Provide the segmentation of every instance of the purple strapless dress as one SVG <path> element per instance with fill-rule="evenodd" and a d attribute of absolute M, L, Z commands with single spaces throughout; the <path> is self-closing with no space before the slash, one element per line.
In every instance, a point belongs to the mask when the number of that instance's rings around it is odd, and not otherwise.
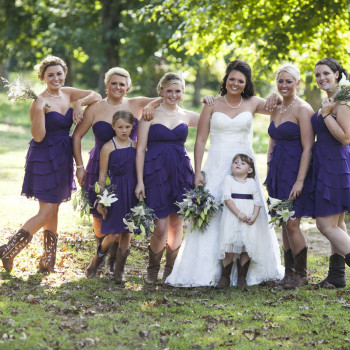
<path fill-rule="evenodd" d="M 22 189 L 22 195 L 29 197 L 33 197 L 41 202 L 52 203 L 60 203 L 70 199 L 72 189 L 75 189 L 72 144 L 71 138 L 69 134 L 72 123 L 72 108 L 69 108 L 65 115 L 55 111 L 50 112 L 45 114 L 45 122 L 46 134 L 44 138 L 41 142 L 37 142 L 32 139 L 29 144 L 29 149 L 26 157 L 25 174 Z"/>
<path fill-rule="evenodd" d="M 269 169 L 265 183 L 269 196 L 274 198 L 281 199 L 288 198 L 291 190 L 296 180 L 298 175 L 301 157 L 303 150 L 301 141 L 300 128 L 298 124 L 288 121 L 276 127 L 274 122 L 270 123 L 268 131 L 269 135 L 274 141 L 274 145 L 270 156 L 270 160 L 268 164 Z M 311 166 L 304 181 L 304 185 L 301 195 L 293 202 L 293 209 L 295 212 L 295 217 L 314 217 L 314 198 L 312 185 Z"/>
<path fill-rule="evenodd" d="M 90 207 L 90 213 L 97 218 L 101 218 L 101 215 L 97 211 L 94 206 L 96 199 L 96 194 L 94 190 L 94 185 L 97 180 L 98 182 L 99 174 L 99 168 L 100 152 L 104 144 L 110 140 L 116 135 L 110 123 L 103 121 L 97 121 L 92 127 L 95 138 L 95 145 L 92 149 L 89 154 L 89 160 L 86 169 L 86 174 L 84 183 L 84 187 L 88 194 L 89 201 Z M 134 125 L 130 137 L 132 140 L 136 141 L 138 120 L 134 117 Z"/>
<path fill-rule="evenodd" d="M 193 181 L 194 175 L 189 157 L 184 146 L 188 133 L 188 126 L 183 123 L 178 125 L 173 129 L 169 129 L 165 126 L 161 124 L 153 124 L 149 130 L 147 150 L 145 157 L 144 174 L 144 180 L 146 196 L 146 203 L 150 208 L 154 209 L 155 213 L 158 218 L 163 218 L 172 213 L 176 213 L 179 209 L 175 202 L 182 201 L 186 192 L 193 188 Z"/>
<path fill-rule="evenodd" d="M 315 190 L 315 213 L 316 217 L 322 217 L 336 214 L 340 214 L 346 211 L 350 212 L 350 149 L 349 145 L 343 145 L 332 136 L 321 117 L 318 117 L 318 111 L 312 117 L 312 125 L 317 138 L 314 146 L 313 155 L 313 183 Z"/>
<path fill-rule="evenodd" d="M 135 189 L 137 182 L 135 166 L 136 149 L 132 147 L 127 147 L 129 148 L 116 149 L 110 153 L 108 165 L 108 172 L 111 179 L 111 184 L 115 185 L 115 194 L 119 201 L 114 202 L 108 209 L 106 219 L 101 221 L 101 234 L 108 234 L 125 233 L 129 231 L 125 229 L 125 225 L 123 219 L 130 210 L 133 207 L 138 203 L 137 199 L 135 195 Z"/>

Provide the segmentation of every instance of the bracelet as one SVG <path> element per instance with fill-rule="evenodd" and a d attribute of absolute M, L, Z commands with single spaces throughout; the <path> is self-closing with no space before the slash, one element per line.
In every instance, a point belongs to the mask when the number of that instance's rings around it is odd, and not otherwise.
<path fill-rule="evenodd" d="M 81 106 L 84 106 L 85 104 L 85 100 L 83 99 L 79 99 L 81 102 Z"/>
<path fill-rule="evenodd" d="M 76 166 L 77 169 L 84 168 L 84 165 L 83 164 L 81 165 Z"/>
<path fill-rule="evenodd" d="M 329 112 L 327 115 L 323 117 L 322 115 L 322 118 L 323 120 L 331 114 Z"/>
<path fill-rule="evenodd" d="M 240 218 L 241 210 L 240 212 L 239 210 L 239 213 L 237 217 L 238 217 L 239 220 Z"/>

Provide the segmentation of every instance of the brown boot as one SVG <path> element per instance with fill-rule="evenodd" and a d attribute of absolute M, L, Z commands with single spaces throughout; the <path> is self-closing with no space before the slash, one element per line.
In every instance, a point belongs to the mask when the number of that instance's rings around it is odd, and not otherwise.
<path fill-rule="evenodd" d="M 100 247 L 101 246 L 103 241 L 105 237 L 99 237 L 95 236 L 95 240 L 97 245 L 96 244 L 96 248 Z M 101 260 L 100 259 L 99 266 L 98 265 L 97 269 L 100 269 L 104 267 L 105 265 L 105 263 L 106 253 Z"/>
<path fill-rule="evenodd" d="M 283 284 L 289 283 L 294 275 L 295 270 L 294 267 L 294 257 L 291 249 L 286 250 L 288 251 L 284 251 L 284 258 L 285 270 L 285 274 L 282 280 L 281 281 L 277 281 L 276 284 L 281 285 L 285 285 Z"/>
<path fill-rule="evenodd" d="M 105 259 L 106 253 L 100 253 L 100 250 L 101 246 L 102 245 L 98 246 L 96 254 L 90 263 L 85 272 L 86 277 L 90 278 L 95 276 L 100 265 L 101 265 L 101 261 Z"/>
<path fill-rule="evenodd" d="M 292 277 L 291 281 L 283 286 L 284 289 L 294 289 L 301 286 L 308 284 L 307 271 L 307 247 L 304 247 L 298 254 L 294 255 L 295 268 L 295 272 L 293 277 Z"/>
<path fill-rule="evenodd" d="M 56 259 L 57 241 L 58 238 L 56 234 L 48 230 L 44 230 L 44 252 L 40 260 L 39 264 L 39 268 L 41 272 L 45 272 L 54 273 L 55 271 L 54 267 Z"/>
<path fill-rule="evenodd" d="M 180 246 L 176 249 L 175 250 L 171 250 L 168 244 L 166 244 L 166 263 L 163 274 L 161 283 L 164 283 L 167 277 L 171 274 L 176 257 L 177 257 Z"/>
<path fill-rule="evenodd" d="M 250 260 L 249 260 L 242 266 L 241 266 L 239 258 L 237 261 L 238 277 L 238 282 L 237 284 L 238 288 L 242 290 L 242 291 L 246 291 L 248 290 L 247 285 L 246 278 L 248 270 L 250 264 Z"/>
<path fill-rule="evenodd" d="M 122 253 L 121 249 L 118 249 L 117 252 L 116 257 L 116 261 L 114 273 L 114 277 L 115 283 L 120 284 L 123 282 L 123 278 L 124 270 L 127 258 L 131 251 L 128 249 L 123 256 Z"/>
<path fill-rule="evenodd" d="M 222 289 L 228 287 L 230 284 L 230 277 L 233 265 L 233 261 L 232 260 L 229 264 L 223 267 L 221 277 L 216 287 L 218 289 Z"/>
<path fill-rule="evenodd" d="M 345 287 L 346 283 L 345 276 L 345 258 L 342 256 L 338 254 L 334 254 L 330 256 L 329 263 L 329 268 L 327 277 L 320 282 L 315 285 L 319 287 L 328 289 L 341 288 Z"/>
<path fill-rule="evenodd" d="M 145 283 L 148 284 L 155 284 L 157 281 L 158 274 L 160 267 L 160 262 L 165 248 L 162 249 L 159 253 L 155 254 L 152 250 L 150 246 L 149 247 L 149 264 L 147 268 L 147 275 L 145 278 Z"/>
<path fill-rule="evenodd" d="M 116 261 L 117 257 L 117 253 L 119 245 L 119 242 L 114 242 L 110 248 L 109 247 L 108 256 L 109 256 L 108 260 L 108 264 L 110 272 L 114 272 L 115 270 Z"/>
<path fill-rule="evenodd" d="M 21 228 L 16 234 L 11 237 L 7 244 L 0 247 L 0 257 L 2 261 L 4 269 L 9 272 L 13 269 L 13 260 L 20 252 L 32 239 L 32 235 L 27 231 Z"/>

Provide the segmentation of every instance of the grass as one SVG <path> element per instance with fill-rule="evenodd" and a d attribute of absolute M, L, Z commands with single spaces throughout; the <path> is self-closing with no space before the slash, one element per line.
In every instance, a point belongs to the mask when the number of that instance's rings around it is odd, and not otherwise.
<path fill-rule="evenodd" d="M 42 251 L 42 232 L 38 233 L 30 244 L 16 259 L 13 273 L 0 272 L 0 349 L 205 349 L 270 349 L 285 348 L 290 349 L 319 348 L 348 349 L 350 345 L 350 324 L 349 320 L 350 292 L 347 288 L 340 290 L 327 290 L 315 289 L 311 284 L 294 291 L 286 291 L 272 284 L 252 286 L 246 294 L 235 288 L 220 290 L 209 288 L 192 288 L 186 289 L 144 285 L 143 279 L 147 263 L 147 240 L 133 238 L 131 252 L 127 262 L 126 283 L 121 286 L 114 285 L 112 276 L 103 269 L 96 278 L 86 279 L 83 273 L 95 251 L 95 245 L 90 222 L 72 211 L 71 202 L 61 204 L 59 219 L 59 241 L 57 257 L 58 273 L 49 275 L 38 274 L 38 264 Z M 18 113 L 9 126 L 0 111 L 0 223 L 0 244 L 4 244 L 7 240 L 24 222 L 37 211 L 37 203 L 20 196 L 26 152 L 30 136 L 28 122 L 17 122 L 26 118 Z M 322 255 L 310 254 L 308 261 L 310 283 L 318 281 L 326 274 L 329 259 Z M 266 140 L 266 117 L 258 116 L 255 121 L 256 135 Z M 93 136 L 88 133 L 83 143 L 85 163 L 93 143 Z M 258 171 L 263 180 L 265 170 L 265 154 L 257 154 Z M 188 145 L 190 154 L 193 149 L 195 131 L 191 131 Z M 314 231 L 314 223 L 305 221 L 309 233 Z"/>

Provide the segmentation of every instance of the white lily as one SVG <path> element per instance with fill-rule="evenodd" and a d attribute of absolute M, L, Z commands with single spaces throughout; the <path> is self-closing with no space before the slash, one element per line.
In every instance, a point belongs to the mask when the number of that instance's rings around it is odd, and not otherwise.
<path fill-rule="evenodd" d="M 133 233 L 134 231 L 135 230 L 139 228 L 133 224 L 135 223 L 132 222 L 129 222 L 124 218 L 123 217 L 123 221 L 126 226 L 125 229 L 129 230 L 128 231 Z"/>
<path fill-rule="evenodd" d="M 294 215 L 295 211 L 290 211 L 287 209 L 283 209 L 285 210 L 277 210 L 276 212 L 282 221 L 286 223 L 290 218 Z"/>
<path fill-rule="evenodd" d="M 141 205 L 139 205 L 131 209 L 131 211 L 140 216 L 144 216 L 145 215 L 145 211 L 143 206 Z"/>
<path fill-rule="evenodd" d="M 101 195 L 96 196 L 100 198 L 99 203 L 100 204 L 106 207 L 112 206 L 110 205 L 118 200 L 118 198 L 116 198 L 114 193 L 112 194 L 108 194 L 108 190 L 106 188 Z"/>
<path fill-rule="evenodd" d="M 268 206 L 269 210 L 271 210 L 282 202 L 283 201 L 272 197 L 269 197 L 269 202 L 270 202 Z"/>
<path fill-rule="evenodd" d="M 338 86 L 350 86 L 350 81 L 348 80 L 347 79 L 345 75 L 343 74 L 342 73 L 342 77 L 341 80 L 338 82 Z"/>

